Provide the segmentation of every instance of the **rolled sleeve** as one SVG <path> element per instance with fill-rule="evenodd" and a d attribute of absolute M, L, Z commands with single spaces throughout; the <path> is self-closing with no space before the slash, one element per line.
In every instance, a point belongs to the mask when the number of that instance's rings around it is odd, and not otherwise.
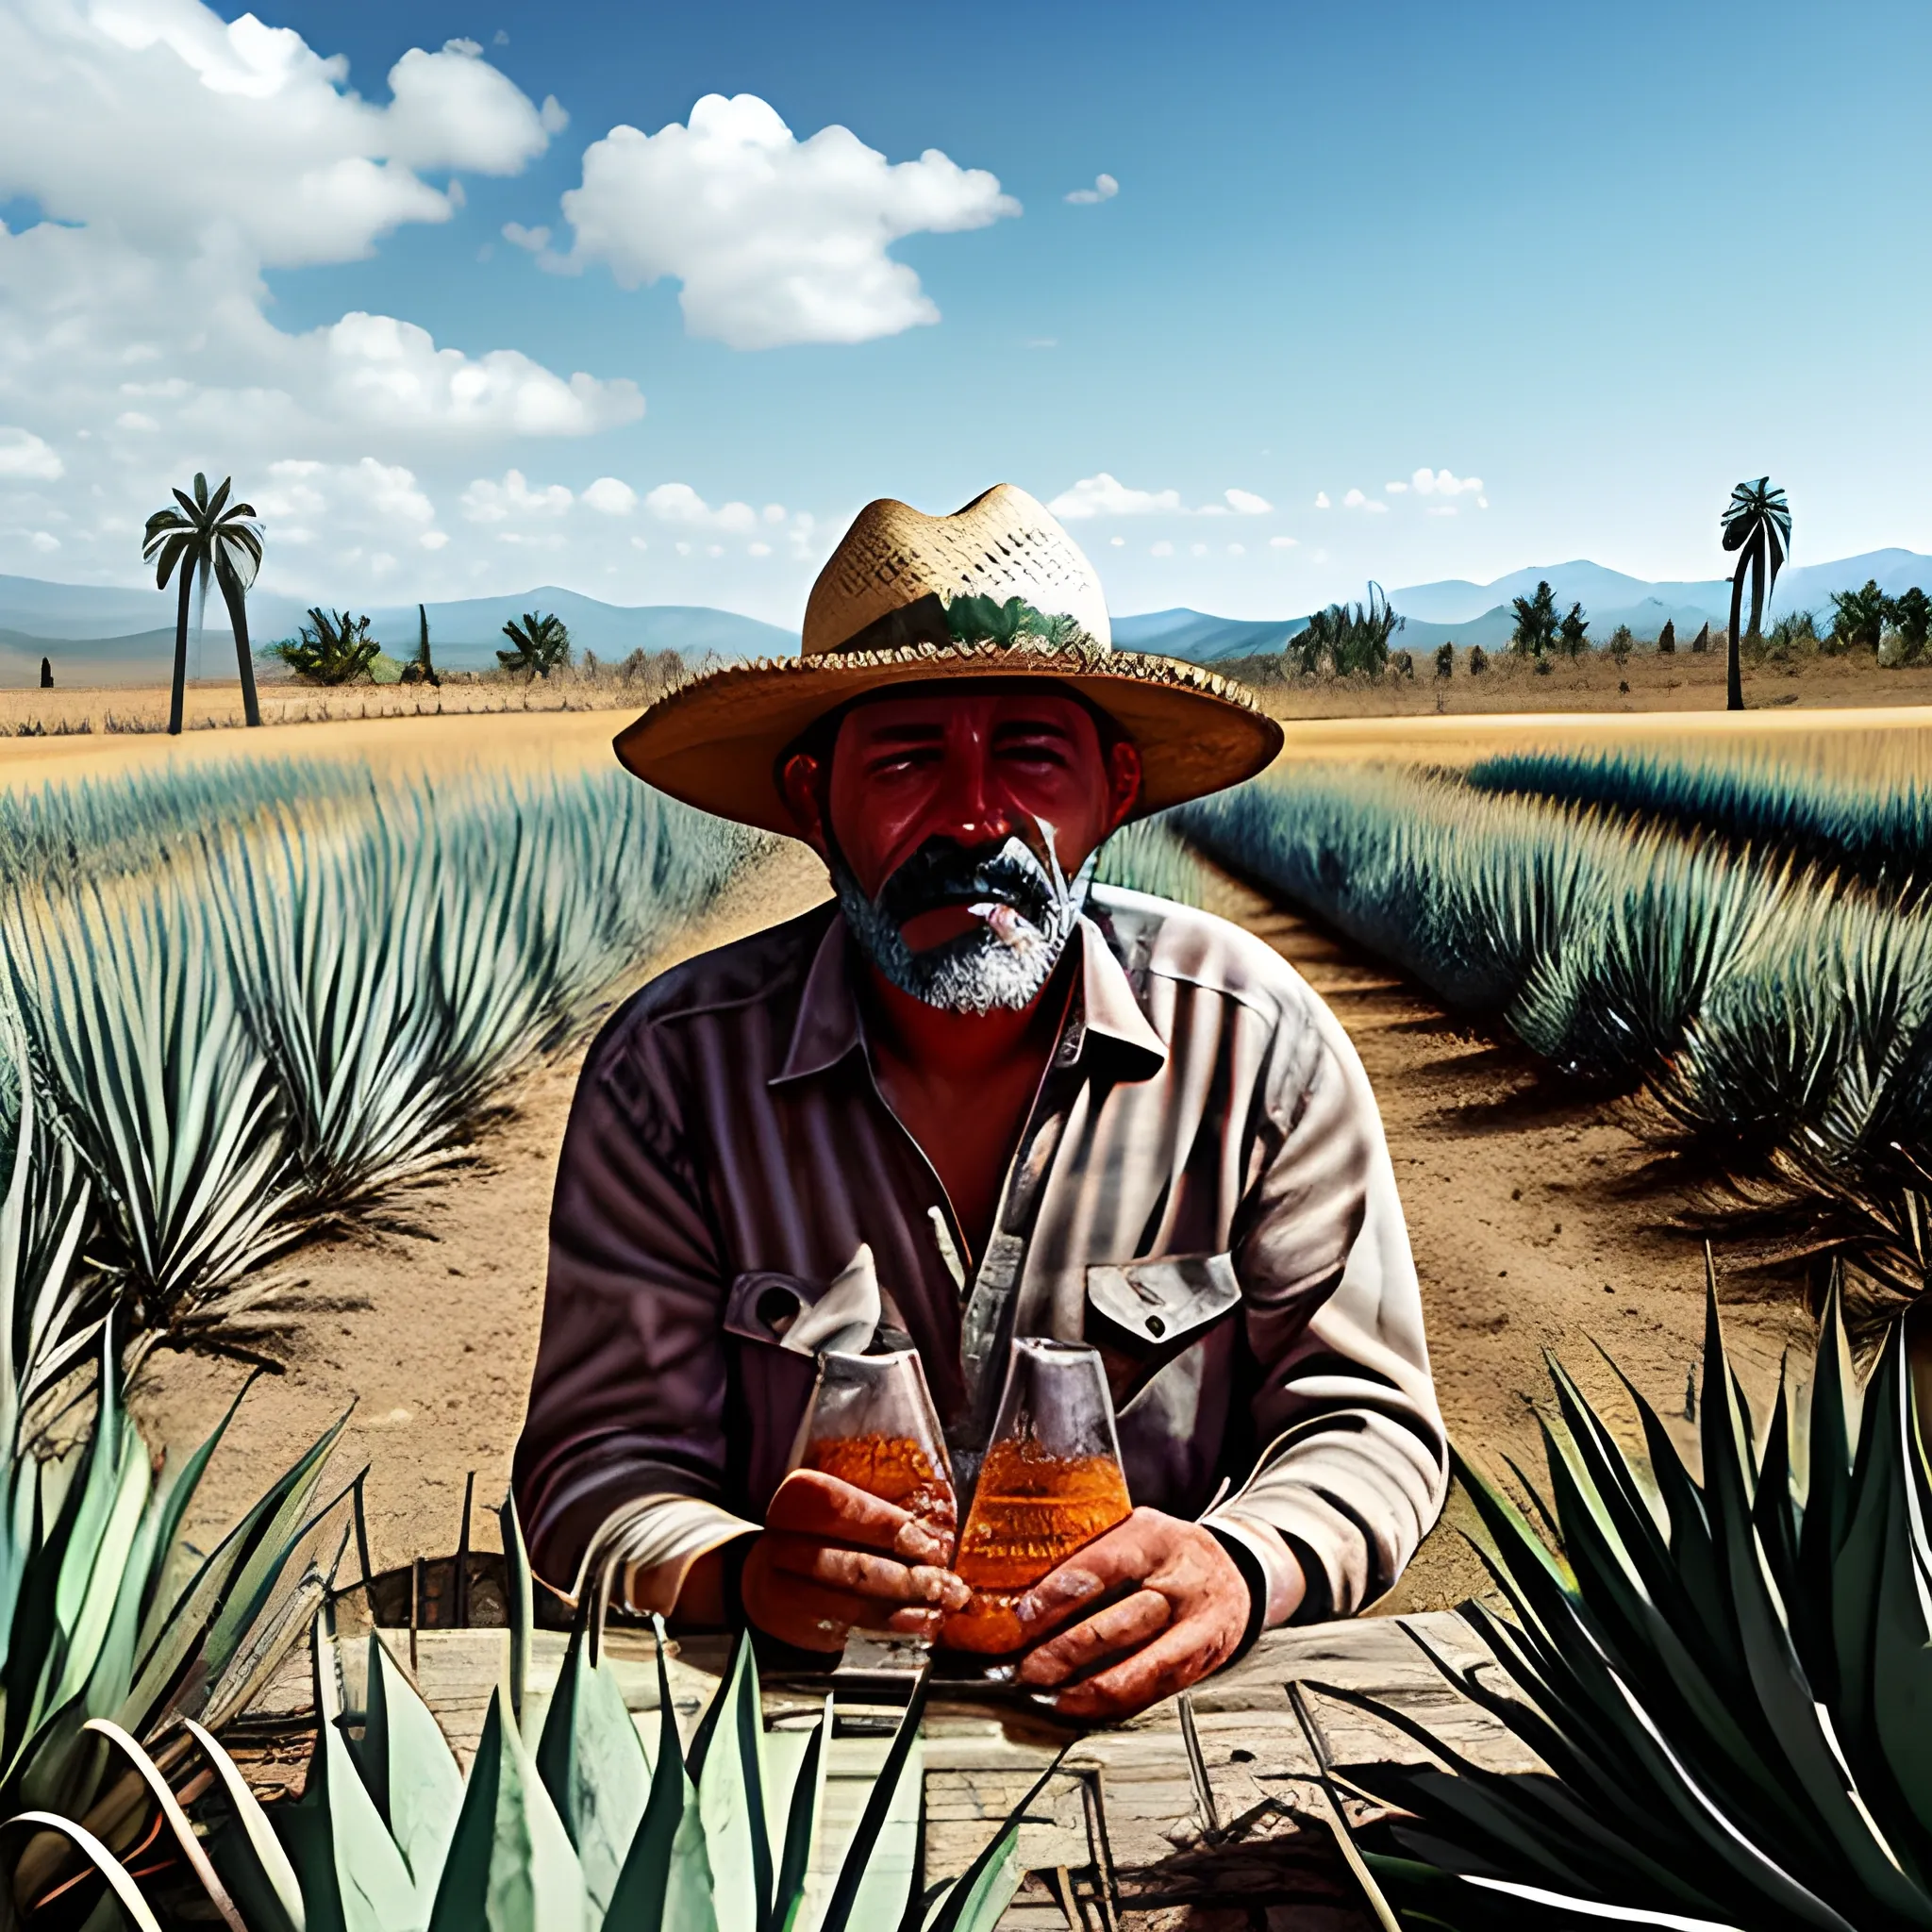
<path fill-rule="evenodd" d="M 1353 1614 L 1391 1588 L 1441 1507 L 1447 1486 L 1446 1439 L 1430 1374 L 1419 1285 L 1374 1098 L 1353 1046 L 1313 996 L 1303 1026 L 1284 1029 L 1275 1074 L 1265 1089 L 1272 1146 L 1248 1197 L 1235 1257 L 1259 1384 L 1253 1404 L 1254 1439 L 1267 1445 L 1248 1481 L 1214 1512 L 1213 1521 L 1277 1537 L 1305 1573 L 1306 1593 L 1291 1612 L 1299 1619 Z M 1268 1621 L 1282 1622 L 1292 1591 L 1274 1589 Z"/>
<path fill-rule="evenodd" d="M 513 1485 L 535 1571 L 550 1584 L 574 1595 L 594 1541 L 644 1497 L 722 1504 L 727 1373 L 721 1324 L 722 1291 L 717 1244 L 654 1030 L 623 1008 L 593 1045 L 576 1093 L 560 1157 L 550 1224 L 549 1262 L 541 1332 L 526 1418 L 513 1464 Z"/>

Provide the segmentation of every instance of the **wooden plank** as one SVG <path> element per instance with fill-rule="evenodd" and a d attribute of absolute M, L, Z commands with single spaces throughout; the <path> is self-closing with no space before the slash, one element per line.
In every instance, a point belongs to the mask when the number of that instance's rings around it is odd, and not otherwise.
<path fill-rule="evenodd" d="M 1311 1781 L 1315 1767 L 1287 1698 L 1287 1684 L 1327 1684 L 1371 1696 L 1417 1720 L 1474 1761 L 1500 1771 L 1534 1769 L 1534 1761 L 1499 1723 L 1457 1694 L 1416 1641 L 1420 1639 L 1457 1670 L 1496 1669 L 1470 1629 L 1452 1614 L 1435 1613 L 1404 1619 L 1371 1619 L 1270 1633 L 1237 1665 L 1196 1687 L 1189 1698 L 1201 1768 L 1194 1770 L 1178 1704 L 1170 1699 L 1121 1725 L 1077 1734 L 1045 1712 L 972 1700 L 953 1690 L 933 1699 L 924 1729 L 927 1882 L 963 1871 L 1065 1744 L 1061 1771 L 1031 1808 L 1020 1840 L 1027 1882 L 1006 1923 L 1009 1932 L 1074 1924 L 1099 1932 L 1163 1932 L 1163 1926 L 1212 1927 L 1221 1903 L 1244 1899 L 1261 1912 L 1291 1897 L 1296 1932 L 1336 1932 L 1360 1926 Z M 410 1632 L 384 1629 L 379 1638 L 419 1687 L 467 1770 L 497 1682 L 507 1674 L 508 1635 L 502 1629 L 428 1630 Z M 244 1722 L 246 1769 L 266 1793 L 300 1788 L 298 1765 L 314 1721 L 307 1643 L 297 1646 Z M 822 1856 L 833 1857 L 855 1824 L 887 1744 L 883 1736 L 836 1736 L 829 1750 Z M 1426 1755 L 1396 1729 L 1308 1690 L 1331 1755 L 1341 1765 L 1418 1760 Z M 650 1633 L 613 1626 L 604 1647 L 649 1753 L 655 1757 L 658 1680 Z M 730 1645 L 721 1637 L 677 1642 L 667 1664 L 680 1731 L 687 1742 L 725 1670 Z M 823 1710 L 823 1689 L 803 1683 L 767 1687 L 767 1721 L 791 1728 Z M 541 1713 L 555 1689 L 568 1639 L 541 1631 L 534 1635 L 528 1692 Z M 360 1710 L 367 1665 L 366 1630 L 338 1640 L 345 1708 Z"/>

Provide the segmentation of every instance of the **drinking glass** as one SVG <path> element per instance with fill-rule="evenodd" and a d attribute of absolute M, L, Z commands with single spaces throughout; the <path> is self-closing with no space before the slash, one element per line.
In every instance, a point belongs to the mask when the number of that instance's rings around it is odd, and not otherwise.
<path fill-rule="evenodd" d="M 952 1545 L 958 1519 L 952 1473 L 942 1435 L 916 1350 L 867 1356 L 828 1351 L 820 1354 L 813 1395 L 795 1442 L 791 1467 L 821 1471 L 904 1508 Z"/>
<path fill-rule="evenodd" d="M 1106 1375 L 1098 1352 L 1088 1345 L 1025 1337 L 1015 1341 L 995 1427 L 979 1473 L 953 1568 L 974 1591 L 970 1607 L 946 1618 L 940 1641 L 949 1648 L 1002 1657 L 1020 1648 L 1024 1638 L 1014 1608 L 1023 1595 L 1068 1557 L 1127 1517 L 1131 1509 Z"/>

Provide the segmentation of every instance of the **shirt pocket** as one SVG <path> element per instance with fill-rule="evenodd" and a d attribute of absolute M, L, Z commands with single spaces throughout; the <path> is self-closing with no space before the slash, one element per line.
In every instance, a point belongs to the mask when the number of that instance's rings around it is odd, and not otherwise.
<path fill-rule="evenodd" d="M 1238 1307 L 1242 1295 L 1229 1253 L 1157 1257 L 1117 1263 L 1094 1263 L 1086 1268 L 1085 1339 L 1101 1351 L 1117 1407 L 1122 1407 L 1160 1370 L 1200 1341 Z"/>
<path fill-rule="evenodd" d="M 1223 1457 L 1233 1353 L 1232 1319 L 1242 1299 L 1230 1255 L 1225 1252 L 1090 1265 L 1087 1270 L 1086 1339 L 1100 1351 L 1115 1407 L 1118 1440 L 1133 1500 L 1191 1518 L 1205 1508 Z"/>

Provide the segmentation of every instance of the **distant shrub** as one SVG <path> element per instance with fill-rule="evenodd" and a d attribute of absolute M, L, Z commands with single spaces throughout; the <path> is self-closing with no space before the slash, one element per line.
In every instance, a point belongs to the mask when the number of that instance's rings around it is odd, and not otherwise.
<path fill-rule="evenodd" d="M 308 610 L 308 623 L 299 626 L 297 637 L 271 645 L 263 656 L 283 661 L 296 676 L 313 684 L 342 685 L 370 677 L 375 661 L 383 654 L 380 642 L 369 635 L 370 618 L 341 611 L 331 613 L 319 607 Z"/>
<path fill-rule="evenodd" d="M 1821 648 L 1814 613 L 1808 609 L 1786 614 L 1774 623 L 1765 640 L 1765 654 L 1769 658 L 1779 661 L 1815 654 Z"/>
<path fill-rule="evenodd" d="M 1889 614 L 1888 601 L 1873 578 L 1859 590 L 1830 593 L 1834 615 L 1828 645 L 1835 654 L 1857 649 L 1878 651 Z"/>
<path fill-rule="evenodd" d="M 1626 664 L 1634 649 L 1634 635 L 1627 625 L 1619 625 L 1608 639 L 1607 649 L 1615 663 L 1621 667 Z"/>
<path fill-rule="evenodd" d="M 1710 627 L 1707 621 L 1690 643 L 1690 649 L 1694 654 L 1707 653 L 1710 647 Z"/>
<path fill-rule="evenodd" d="M 1455 644 L 1450 641 L 1442 643 L 1435 653 L 1435 670 L 1438 677 L 1446 679 L 1453 675 Z"/>
<path fill-rule="evenodd" d="M 1414 662 L 1412 654 L 1406 649 L 1394 653 L 1390 659 L 1390 665 L 1397 675 L 1407 678 L 1412 678 L 1414 675 Z"/>
<path fill-rule="evenodd" d="M 1666 620 L 1658 635 L 1657 645 L 1659 655 L 1672 655 L 1675 653 L 1676 645 L 1674 624 L 1673 620 Z"/>
<path fill-rule="evenodd" d="M 1335 604 L 1311 615 L 1305 628 L 1289 641 L 1284 653 L 1303 675 L 1318 674 L 1325 660 L 1338 675 L 1380 675 L 1390 664 L 1389 639 L 1407 623 L 1389 604 L 1379 586 L 1372 582 L 1367 604 Z"/>
<path fill-rule="evenodd" d="M 1473 675 L 1484 674 L 1488 667 L 1488 657 L 1480 645 L 1471 646 L 1468 666 L 1469 673 Z"/>
<path fill-rule="evenodd" d="M 1574 601 L 1571 608 L 1561 621 L 1557 629 L 1557 643 L 1567 656 L 1574 658 L 1581 654 L 1587 646 L 1588 621 L 1584 618 L 1580 603 Z"/>

